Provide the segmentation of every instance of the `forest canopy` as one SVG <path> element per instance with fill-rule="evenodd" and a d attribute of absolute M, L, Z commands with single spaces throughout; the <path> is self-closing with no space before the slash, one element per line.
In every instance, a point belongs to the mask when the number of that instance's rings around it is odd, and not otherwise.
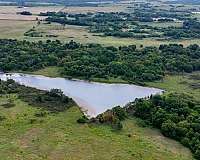
<path fill-rule="evenodd" d="M 193 71 L 200 71 L 200 47 L 197 45 L 191 45 L 185 48 L 181 45 L 176 44 L 162 45 L 158 48 L 154 47 L 148 47 L 137 49 L 135 45 L 123 46 L 117 48 L 112 46 L 106 47 L 96 44 L 92 44 L 84 45 L 71 41 L 68 43 L 62 43 L 58 40 L 54 41 L 47 40 L 47 42 L 34 42 L 2 39 L 0 42 L 0 70 L 5 72 L 10 71 L 35 71 L 50 66 L 58 66 L 62 68 L 61 71 L 64 76 L 68 76 L 78 78 L 90 79 L 95 78 L 120 78 L 127 81 L 134 82 L 142 82 L 153 81 L 162 79 L 167 72 L 174 73 L 181 73 L 185 72 L 189 73 Z"/>

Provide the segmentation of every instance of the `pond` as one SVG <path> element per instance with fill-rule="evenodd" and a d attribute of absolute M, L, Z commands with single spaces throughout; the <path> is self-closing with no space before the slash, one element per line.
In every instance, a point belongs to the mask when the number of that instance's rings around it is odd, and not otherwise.
<path fill-rule="evenodd" d="M 162 94 L 163 90 L 155 88 L 144 87 L 130 84 L 108 84 L 102 83 L 90 82 L 79 80 L 70 80 L 63 78 L 53 78 L 37 75 L 22 74 L 18 73 L 7 74 L 1 73 L 0 75 L 0 79 L 4 80 L 11 79 L 15 80 L 17 82 L 26 86 L 32 87 L 43 90 L 49 90 L 53 88 L 61 89 L 64 93 L 66 95 L 74 99 L 74 100 L 88 116 L 93 117 L 99 114 L 104 112 L 109 109 L 118 105 L 123 106 L 130 102 L 134 101 L 137 98 L 142 98 L 147 97 L 151 95 L 158 94 Z"/>

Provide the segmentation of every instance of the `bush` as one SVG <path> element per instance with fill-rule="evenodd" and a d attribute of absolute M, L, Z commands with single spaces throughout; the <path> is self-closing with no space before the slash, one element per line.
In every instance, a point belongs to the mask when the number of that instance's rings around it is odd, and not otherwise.
<path fill-rule="evenodd" d="M 114 114 L 114 116 L 116 116 L 120 121 L 125 119 L 127 116 L 127 114 L 125 110 L 119 106 L 116 107 L 112 109 L 112 110 Z"/>
<path fill-rule="evenodd" d="M 81 117 L 77 120 L 77 123 L 79 123 L 83 124 L 88 122 L 88 119 L 85 115 Z"/>

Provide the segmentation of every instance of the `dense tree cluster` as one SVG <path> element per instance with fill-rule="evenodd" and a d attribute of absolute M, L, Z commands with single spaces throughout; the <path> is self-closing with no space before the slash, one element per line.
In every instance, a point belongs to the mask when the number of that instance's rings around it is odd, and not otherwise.
<path fill-rule="evenodd" d="M 101 114 L 96 117 L 89 120 L 90 123 L 94 123 L 107 124 L 111 125 L 113 129 L 120 130 L 124 127 L 123 126 L 121 122 L 123 119 L 124 121 L 126 117 L 127 119 L 127 114 L 125 110 L 119 106 L 114 107 L 112 110 L 107 110 L 107 111 Z"/>
<path fill-rule="evenodd" d="M 66 43 L 62 43 L 58 41 L 36 42 L 9 40 L 0 40 L 0 71 L 34 71 L 49 66 L 61 66 L 61 73 L 65 76 L 88 79 L 97 78 L 120 78 L 132 82 L 138 82 L 159 80 L 164 76 L 165 72 L 190 72 L 200 70 L 200 47 L 197 45 L 192 45 L 186 48 L 181 45 L 174 44 L 170 45 L 162 45 L 158 48 L 154 47 L 148 47 L 141 49 L 136 49 L 136 45 L 122 46 L 118 48 L 112 47 L 105 47 L 96 44 L 82 45 L 73 41 Z"/>
<path fill-rule="evenodd" d="M 193 100 L 193 98 L 184 94 L 170 93 L 168 94 L 151 96 L 150 99 L 138 99 L 134 102 L 129 104 L 126 108 L 127 113 L 138 117 L 144 120 L 148 124 L 152 125 L 157 128 L 161 129 L 162 133 L 166 136 L 174 139 L 179 141 L 187 147 L 189 147 L 194 154 L 197 159 L 200 159 L 200 103 Z"/>
<path fill-rule="evenodd" d="M 200 38 L 200 22 L 194 19 L 190 19 L 192 20 L 187 20 L 183 22 L 183 27 L 175 28 L 177 27 L 169 27 L 161 29 L 158 30 L 161 30 L 159 31 L 164 33 L 164 36 L 176 39 L 187 38 Z"/>
<path fill-rule="evenodd" d="M 31 16 L 33 14 L 31 12 L 27 11 L 24 11 L 17 13 L 23 15 L 27 16 Z"/>
<path fill-rule="evenodd" d="M 66 24 L 70 25 L 87 26 L 89 27 L 89 31 L 95 33 L 102 33 L 107 36 L 111 36 L 120 37 L 125 38 L 123 37 L 136 38 L 141 38 L 152 37 L 152 33 L 148 32 L 148 34 L 144 34 L 140 37 L 138 37 L 138 31 L 142 34 L 147 27 L 148 29 L 148 25 L 144 29 L 144 26 L 140 25 L 136 22 L 138 20 L 143 22 L 146 17 L 140 18 L 140 20 L 138 18 L 136 19 L 134 15 L 126 13 L 121 12 L 119 13 L 107 13 L 101 12 L 97 13 L 77 14 L 65 14 L 65 17 L 61 16 L 59 12 L 51 16 L 49 16 L 46 20 L 46 21 L 51 22 L 56 22 L 64 25 Z"/>
<path fill-rule="evenodd" d="M 142 119 L 142 121 L 140 121 L 140 125 L 145 126 L 151 125 L 161 130 L 162 134 L 166 136 L 176 140 L 180 142 L 185 146 L 191 149 L 196 159 L 200 159 L 200 101 L 194 101 L 194 99 L 186 94 L 172 93 L 166 93 L 163 95 L 158 95 L 150 96 L 149 98 L 137 99 L 135 101 L 128 104 L 123 108 L 121 108 L 118 106 L 101 114 L 94 119 L 91 119 L 90 122 L 97 123 L 101 123 L 108 124 L 112 126 L 122 126 L 117 129 L 122 129 L 123 127 L 121 122 L 125 119 L 133 116 Z"/>
<path fill-rule="evenodd" d="M 90 32 L 97 33 L 102 33 L 106 36 L 112 36 L 124 38 L 148 38 L 150 37 L 179 39 L 184 38 L 199 38 L 200 34 L 199 23 L 197 19 L 192 18 L 191 14 L 186 12 L 170 11 L 159 11 L 152 7 L 150 9 L 144 8 L 139 8 L 135 9 L 133 13 L 126 13 L 122 12 L 116 13 L 107 13 L 101 12 L 97 13 L 77 14 L 70 14 L 62 12 L 57 13 L 53 12 L 42 13 L 39 15 L 48 15 L 46 21 L 51 22 L 55 22 L 59 23 L 63 25 L 67 24 L 69 25 L 88 26 Z M 183 22 L 183 26 L 179 27 L 171 26 L 162 27 L 156 26 L 154 27 L 150 25 L 143 25 L 139 22 L 146 22 L 159 23 L 172 22 L 177 23 L 176 22 Z"/>

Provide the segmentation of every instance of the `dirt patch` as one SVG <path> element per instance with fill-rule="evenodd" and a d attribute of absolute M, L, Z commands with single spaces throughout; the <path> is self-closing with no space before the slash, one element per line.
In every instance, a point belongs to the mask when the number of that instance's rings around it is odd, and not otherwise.
<path fill-rule="evenodd" d="M 38 138 L 38 135 L 43 131 L 39 128 L 32 128 L 30 129 L 20 138 L 19 143 L 22 148 L 27 148 L 31 145 L 32 141 Z"/>

